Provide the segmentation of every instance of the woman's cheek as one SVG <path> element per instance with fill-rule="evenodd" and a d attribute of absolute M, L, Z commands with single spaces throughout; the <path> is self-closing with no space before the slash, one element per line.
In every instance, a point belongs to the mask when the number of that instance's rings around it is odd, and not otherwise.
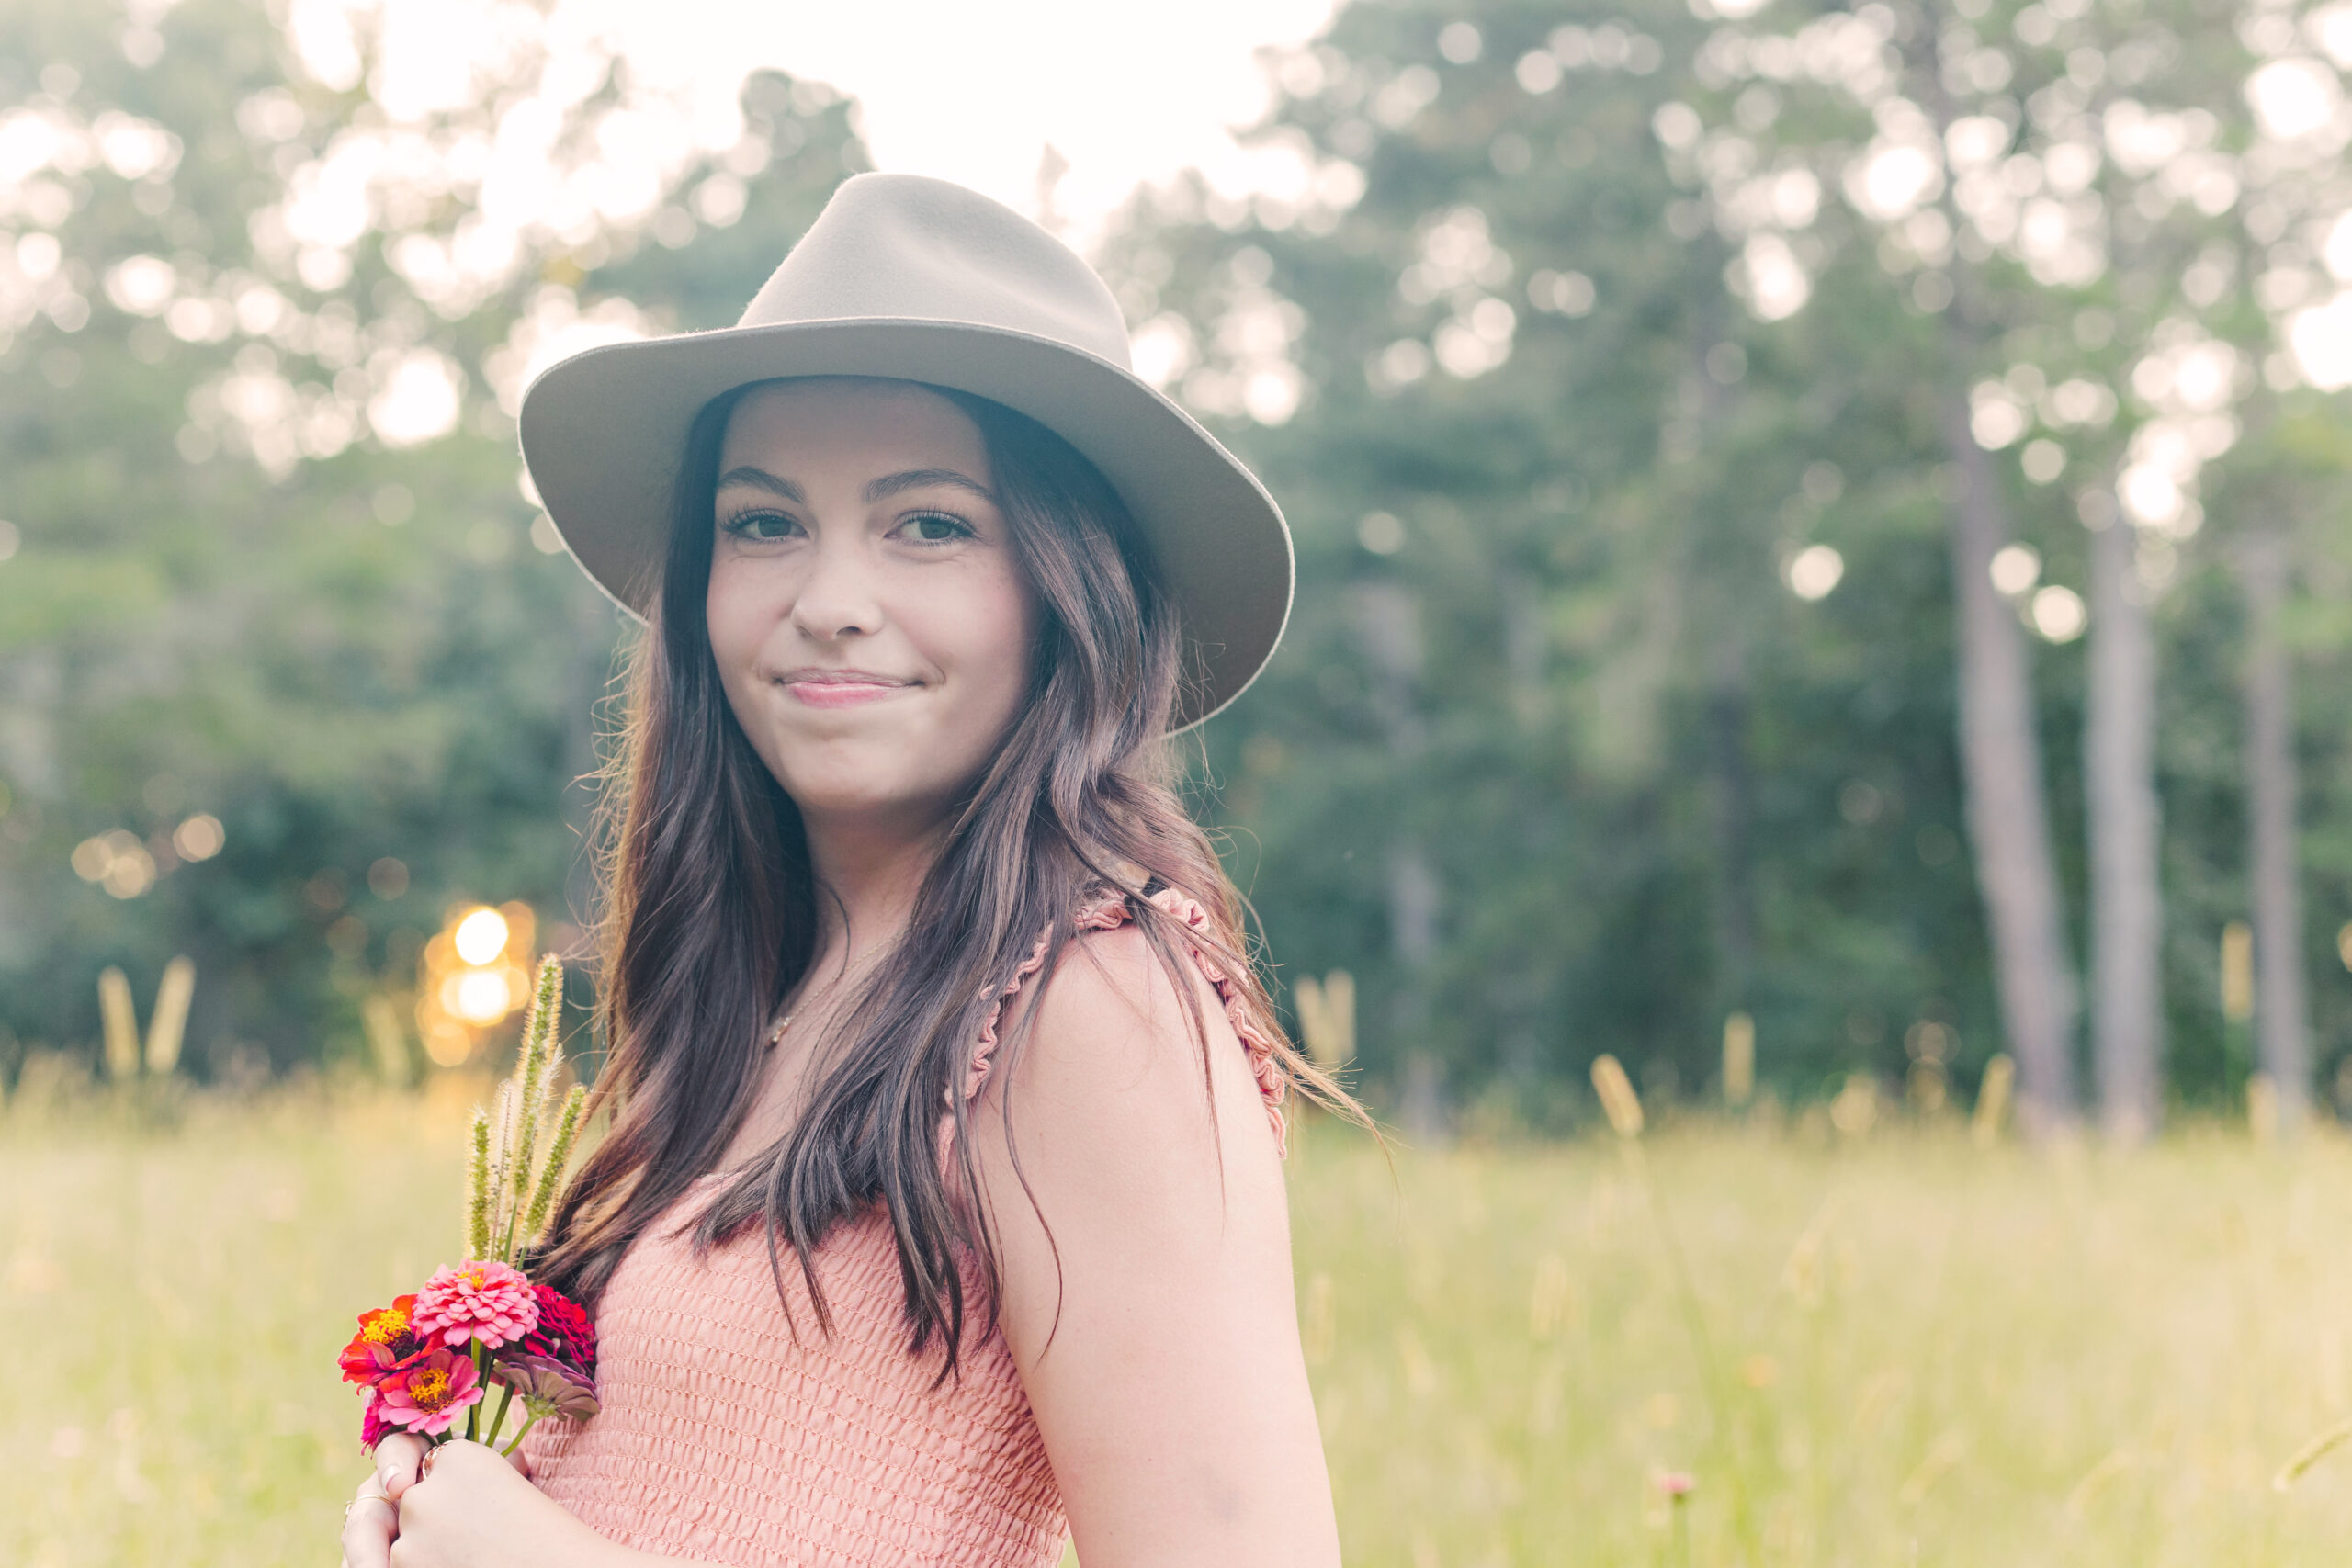
<path fill-rule="evenodd" d="M 973 678 L 967 683 L 973 701 L 964 727 L 973 735 L 982 766 L 1018 718 L 1030 684 L 1035 618 L 1024 584 L 1009 576 L 989 584 L 989 592 L 968 607 L 962 638 L 964 660 Z"/>

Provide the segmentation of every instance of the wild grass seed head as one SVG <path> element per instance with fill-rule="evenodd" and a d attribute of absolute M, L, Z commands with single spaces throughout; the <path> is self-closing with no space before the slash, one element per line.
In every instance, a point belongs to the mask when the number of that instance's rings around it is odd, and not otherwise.
<path fill-rule="evenodd" d="M 543 1168 L 540 1172 L 519 1240 L 524 1246 L 536 1239 L 545 1228 L 582 1121 L 588 1092 L 586 1086 L 575 1085 L 567 1094 L 558 1116 Z"/>
<path fill-rule="evenodd" d="M 491 1133 L 488 1111 L 479 1106 L 472 1112 L 468 1181 L 468 1217 L 467 1247 L 469 1258 L 484 1258 L 491 1246 Z"/>
<path fill-rule="evenodd" d="M 509 1251 L 528 1237 L 514 1234 L 533 1193 L 535 1145 L 550 1081 L 561 1002 L 562 966 L 551 953 L 541 960 L 524 1031 L 521 1055 L 517 1065 L 515 1136 L 510 1179 L 514 1217 L 507 1238 Z"/>

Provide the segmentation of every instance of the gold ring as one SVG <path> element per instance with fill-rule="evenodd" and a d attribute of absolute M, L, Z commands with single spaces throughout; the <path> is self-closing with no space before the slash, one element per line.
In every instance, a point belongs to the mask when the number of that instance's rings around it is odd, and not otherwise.
<path fill-rule="evenodd" d="M 419 1469 L 419 1481 L 429 1476 L 439 1450 L 439 1445 L 434 1445 L 426 1449 L 420 1461 Z"/>
<path fill-rule="evenodd" d="M 387 1495 L 381 1493 L 371 1493 L 359 1495 L 346 1504 L 343 1516 L 348 1523 L 353 1513 L 361 1503 L 371 1501 L 381 1502 L 390 1506 L 390 1501 Z"/>

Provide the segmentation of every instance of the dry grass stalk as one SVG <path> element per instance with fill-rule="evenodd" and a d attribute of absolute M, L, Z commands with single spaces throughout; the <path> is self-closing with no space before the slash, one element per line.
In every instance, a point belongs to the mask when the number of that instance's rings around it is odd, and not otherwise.
<path fill-rule="evenodd" d="M 160 982 L 154 1011 L 149 1026 L 146 1043 L 146 1069 L 151 1076 L 168 1076 L 175 1070 L 181 1051 L 195 981 L 195 965 L 188 957 L 176 955 L 166 964 Z"/>
<path fill-rule="evenodd" d="M 1621 1139 L 1639 1139 L 1645 1129 L 1645 1117 L 1640 1100 L 1623 1066 L 1612 1055 L 1603 1054 L 1596 1058 L 1590 1069 L 1592 1082 L 1611 1126 Z"/>
<path fill-rule="evenodd" d="M 1725 1102 L 1734 1109 L 1746 1106 L 1754 1096 L 1756 1027 L 1751 1014 L 1736 1010 L 1725 1017 L 1723 1033 L 1723 1085 Z"/>
<path fill-rule="evenodd" d="M 1989 1147 L 2000 1137 L 2007 1118 L 2015 1079 L 2015 1063 L 2007 1054 L 1997 1054 L 1986 1064 L 1973 1117 L 1972 1136 L 1978 1147 Z"/>
<path fill-rule="evenodd" d="M 128 979 L 121 968 L 108 965 L 98 977 L 105 1057 L 108 1077 L 116 1082 L 127 1082 L 137 1076 L 140 1057 L 133 1000 Z"/>

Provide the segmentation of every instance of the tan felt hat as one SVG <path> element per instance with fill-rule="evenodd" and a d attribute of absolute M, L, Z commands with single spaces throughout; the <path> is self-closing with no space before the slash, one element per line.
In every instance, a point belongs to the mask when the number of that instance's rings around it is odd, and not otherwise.
<path fill-rule="evenodd" d="M 1270 658 L 1287 619 L 1295 578 L 1290 536 L 1278 507 L 1256 477 L 1175 403 L 1132 372 L 1128 334 L 1116 299 L 1086 263 L 1046 231 L 997 202 L 949 181 L 867 173 L 844 181 L 732 328 L 595 347 L 553 365 L 531 382 L 519 412 L 522 449 L 542 500 L 572 556 L 608 595 L 642 618 L 657 595 L 677 473 L 690 423 L 709 400 L 744 384 L 774 378 L 848 375 L 900 378 L 955 389 L 1006 404 L 1056 431 L 1099 468 L 1137 518 L 1181 615 L 1199 678 L 1179 699 L 1174 727 L 1195 725 L 1234 700 Z"/>

